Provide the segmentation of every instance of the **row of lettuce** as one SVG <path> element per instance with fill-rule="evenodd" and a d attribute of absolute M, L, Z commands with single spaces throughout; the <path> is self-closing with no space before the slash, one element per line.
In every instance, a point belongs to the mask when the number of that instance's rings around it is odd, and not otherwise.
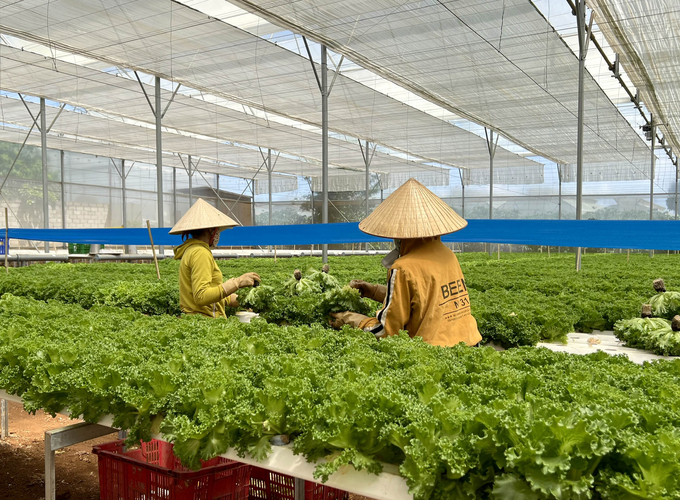
<path fill-rule="evenodd" d="M 544 254 L 502 256 L 500 261 L 482 254 L 462 254 L 460 258 L 471 298 L 472 310 L 484 339 L 506 346 L 534 345 L 541 340 L 559 340 L 568 332 L 612 329 L 617 321 L 639 316 L 640 308 L 655 293 L 650 284 L 653 278 L 664 277 L 669 288 L 680 282 L 676 277 L 677 256 L 657 256 L 653 259 L 639 255 L 630 256 L 611 254 L 586 256 L 581 273 L 575 272 L 572 255 L 554 254 L 549 258 Z M 9 274 L 0 276 L 0 295 L 7 293 L 43 300 L 54 299 L 88 308 L 98 305 L 125 307 L 150 315 L 179 315 L 178 261 L 161 262 L 161 281 L 157 280 L 152 264 L 59 264 L 37 265 L 12 270 Z M 361 312 L 373 312 L 379 305 L 368 301 L 359 302 L 345 291 L 343 297 L 324 298 L 321 293 L 306 293 L 288 285 L 295 269 L 300 269 L 304 279 L 322 269 L 319 258 L 303 257 L 283 259 L 238 259 L 218 262 L 226 277 L 237 276 L 245 272 L 258 271 L 269 294 L 243 303 L 276 324 L 300 325 L 327 322 L 326 313 L 349 301 Z M 330 258 L 330 273 L 341 287 L 354 278 L 385 284 L 387 274 L 380 264 L 380 256 L 348 256 Z M 245 300 L 247 290 L 239 295 Z"/>
<path fill-rule="evenodd" d="M 325 479 L 344 464 L 378 473 L 384 463 L 397 464 L 416 500 L 483 498 L 503 499 L 680 498 L 680 362 L 662 361 L 641 366 L 603 353 L 578 356 L 525 347 L 497 353 L 493 348 L 436 348 L 403 335 L 378 342 L 367 333 L 347 328 L 337 332 L 318 325 L 281 327 L 258 319 L 250 324 L 197 317 L 147 316 L 130 309 L 94 305 L 90 310 L 56 301 L 45 302 L 6 294 L 0 300 L 0 387 L 23 398 L 28 409 L 56 412 L 65 408 L 93 423 L 104 415 L 113 415 L 115 425 L 131 429 L 131 442 L 160 433 L 175 443 L 175 453 L 190 467 L 234 447 L 262 459 L 270 452 L 273 435 L 289 435 L 295 451 L 312 461 L 322 458 L 315 473 Z"/>

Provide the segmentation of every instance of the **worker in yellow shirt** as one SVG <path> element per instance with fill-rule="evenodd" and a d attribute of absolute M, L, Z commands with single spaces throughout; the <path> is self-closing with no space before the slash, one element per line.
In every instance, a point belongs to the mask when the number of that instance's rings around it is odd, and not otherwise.
<path fill-rule="evenodd" d="M 221 231 L 236 226 L 236 222 L 203 200 L 199 198 L 171 230 L 168 234 L 181 234 L 184 242 L 174 249 L 174 259 L 181 260 L 179 274 L 180 308 L 184 314 L 200 314 L 210 317 L 225 317 L 225 307 L 235 307 L 239 306 L 235 292 L 240 288 L 252 286 L 260 282 L 260 277 L 255 273 L 247 273 L 239 277 L 223 281 L 223 275 L 215 261 L 210 249 L 217 246 Z"/>
<path fill-rule="evenodd" d="M 410 179 L 393 193 L 358 225 L 365 234 L 394 239 L 396 248 L 383 259 L 383 265 L 388 269 L 387 286 L 372 284 L 356 279 L 349 284 L 360 291 L 363 296 L 382 302 L 383 306 L 374 318 L 351 312 L 333 313 L 332 326 L 338 328 L 346 324 L 372 332 L 378 338 L 395 335 L 401 330 L 406 330 L 411 337 L 420 336 L 425 342 L 439 346 L 452 346 L 462 342 L 470 346 L 478 345 L 482 338 L 470 310 L 470 301 L 464 277 L 455 254 L 441 242 L 440 236 L 457 231 L 467 226 L 467 222 L 438 197 L 415 179 Z"/>

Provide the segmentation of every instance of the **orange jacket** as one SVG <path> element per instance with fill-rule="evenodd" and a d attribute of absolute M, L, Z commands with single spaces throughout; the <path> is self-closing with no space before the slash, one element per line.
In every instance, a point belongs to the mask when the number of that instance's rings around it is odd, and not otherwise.
<path fill-rule="evenodd" d="M 383 308 L 377 313 L 376 317 L 362 321 L 359 327 L 370 331 L 378 337 L 395 335 L 401 330 L 406 330 L 411 337 L 420 336 L 429 344 L 441 346 L 452 346 L 462 342 L 472 346 L 480 342 L 482 338 L 478 330 L 476 321 L 471 314 L 469 297 L 462 271 L 455 254 L 442 243 L 438 237 L 429 239 L 401 240 L 400 256 L 389 269 L 387 289 Z"/>

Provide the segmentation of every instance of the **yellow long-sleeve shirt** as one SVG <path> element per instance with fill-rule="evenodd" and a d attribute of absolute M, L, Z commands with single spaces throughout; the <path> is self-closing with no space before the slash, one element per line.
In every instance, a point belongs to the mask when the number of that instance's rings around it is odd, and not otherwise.
<path fill-rule="evenodd" d="M 181 260 L 179 274 L 180 308 L 185 314 L 201 314 L 211 317 L 224 317 L 230 294 L 236 291 L 235 286 L 233 290 L 227 289 L 223 285 L 223 275 L 215 261 L 208 244 L 202 241 L 190 238 L 181 245 L 174 249 L 174 259 Z"/>
<path fill-rule="evenodd" d="M 462 342 L 472 346 L 480 342 L 482 338 L 478 330 L 475 318 L 471 315 L 469 297 L 462 271 L 454 253 L 437 239 L 401 240 L 400 255 L 388 271 L 388 281 L 383 308 L 377 313 L 376 318 L 369 318 L 361 322 L 359 328 L 368 329 L 378 337 L 395 335 L 401 330 L 406 330 L 411 337 L 421 336 L 425 342 L 440 346 L 452 346 Z"/>

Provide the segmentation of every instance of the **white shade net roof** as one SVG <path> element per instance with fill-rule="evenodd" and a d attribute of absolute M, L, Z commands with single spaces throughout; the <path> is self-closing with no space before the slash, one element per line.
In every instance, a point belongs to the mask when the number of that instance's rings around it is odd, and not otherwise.
<path fill-rule="evenodd" d="M 610 45 L 619 55 L 626 72 L 639 91 L 641 99 L 653 114 L 655 122 L 661 127 L 664 137 L 676 151 L 680 151 L 680 113 L 677 108 L 680 101 L 680 58 L 680 11 L 677 2 L 666 0 L 594 0 L 593 5 L 597 14 L 596 21 Z"/>
<path fill-rule="evenodd" d="M 578 61 L 574 54 L 529 0 L 431 0 L 421 1 L 397 0 L 345 0 L 330 2 L 323 0 L 230 0 L 233 4 L 241 6 L 274 23 L 307 35 L 380 75 L 477 123 L 493 128 L 523 147 L 558 163 L 576 163 Z M 584 163 L 635 162 L 639 154 L 647 147 L 590 75 L 585 81 L 585 120 Z"/>
<path fill-rule="evenodd" d="M 88 110 L 97 116 L 80 113 L 62 113 L 54 129 L 75 136 L 85 135 L 105 141 L 147 148 L 155 152 L 155 132 L 152 113 L 137 81 L 65 62 L 52 60 L 39 55 L 0 45 L 0 89 L 40 96 L 48 96 L 52 99 Z M 163 120 L 163 150 L 228 163 L 246 168 L 241 172 L 232 169 L 229 174 L 248 178 L 263 163 L 262 152 L 256 146 L 273 149 L 280 153 L 275 168 L 275 172 L 316 177 L 320 172 L 321 135 L 317 133 L 273 122 L 201 99 L 177 93 Z M 363 171 L 365 167 L 359 146 L 343 140 L 331 138 L 329 142 L 330 170 L 338 175 L 348 170 Z M 403 172 L 414 170 L 438 171 L 442 168 L 417 164 L 406 159 L 375 152 L 370 166 L 376 171 Z M 19 101 L 4 103 L 0 111 L 0 120 L 30 127 L 30 116 Z M 164 105 L 171 97 L 171 91 L 161 91 Z M 145 86 L 153 98 L 153 87 Z"/>
<path fill-rule="evenodd" d="M 121 4 L 112 0 L 97 3 L 69 0 L 51 1 L 48 16 L 47 1 L 28 0 L 19 4 L 0 0 L 0 31 L 77 54 L 84 54 L 111 64 L 152 73 L 242 105 L 241 111 L 223 106 L 204 108 L 205 101 L 178 94 L 163 122 L 165 126 L 245 144 L 267 147 L 309 159 L 309 170 L 288 173 L 319 176 L 320 138 L 320 97 L 314 73 L 308 60 L 286 49 L 180 4 L 163 0 L 132 1 Z M 339 74 L 330 97 L 330 128 L 333 133 L 369 140 L 393 151 L 404 154 L 405 158 L 379 151 L 374 156 L 370 169 L 379 173 L 417 173 L 441 170 L 437 165 L 471 168 L 488 168 L 487 144 L 483 138 L 400 102 Z M 134 81 L 111 77 L 96 70 L 73 65 L 67 72 L 79 80 L 71 103 L 152 122 L 148 108 L 144 109 L 144 98 Z M 0 87 L 45 96 L 62 101 L 74 94 L 74 82 L 67 79 L 47 84 L 33 75 L 14 85 L 10 76 L 3 76 Z M 358 145 L 331 138 L 330 161 L 334 167 L 361 170 L 365 168 Z M 541 165 L 499 147 L 494 164 L 500 168 L 511 166 L 543 171 Z M 248 109 L 255 109 L 299 122 L 302 126 L 294 126 L 249 114 Z M 64 61 L 31 62 L 45 69 L 64 71 Z M 5 62 L 1 70 L 19 73 L 23 71 Z M 27 63 L 22 53 L 10 55 L 16 62 Z M 125 99 L 114 94 L 127 90 Z M 55 85 L 62 85 L 55 96 Z M 165 91 L 164 103 L 171 93 Z"/>

